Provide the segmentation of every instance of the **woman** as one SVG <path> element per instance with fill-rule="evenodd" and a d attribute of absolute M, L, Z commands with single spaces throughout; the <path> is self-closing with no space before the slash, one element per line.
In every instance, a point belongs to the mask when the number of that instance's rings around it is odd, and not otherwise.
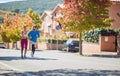
<path fill-rule="evenodd" d="M 24 26 L 22 31 L 21 34 L 22 34 L 21 41 L 21 56 L 22 60 L 24 58 L 26 58 L 27 49 L 28 43 L 28 38 L 27 33 L 26 26 Z M 22 51 L 25 50 L 24 52 Z M 23 55 L 24 55 L 24 56 L 23 57 Z"/>

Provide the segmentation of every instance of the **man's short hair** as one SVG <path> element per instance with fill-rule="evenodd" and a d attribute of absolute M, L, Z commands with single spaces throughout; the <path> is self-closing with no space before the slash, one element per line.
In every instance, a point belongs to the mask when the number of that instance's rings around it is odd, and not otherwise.
<path fill-rule="evenodd" d="M 23 28 L 26 28 L 28 26 L 24 25 Z"/>
<path fill-rule="evenodd" d="M 37 25 L 32 26 L 36 28 L 37 28 Z"/>

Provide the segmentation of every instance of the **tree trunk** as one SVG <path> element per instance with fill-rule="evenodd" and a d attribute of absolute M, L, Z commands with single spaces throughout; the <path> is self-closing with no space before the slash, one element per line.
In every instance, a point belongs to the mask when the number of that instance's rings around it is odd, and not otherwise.
<path fill-rule="evenodd" d="M 82 55 L 82 33 L 80 33 L 79 40 L 79 54 Z"/>
<path fill-rule="evenodd" d="M 16 48 L 14 49 L 18 50 L 17 43 L 18 42 L 15 42 L 15 46 Z"/>

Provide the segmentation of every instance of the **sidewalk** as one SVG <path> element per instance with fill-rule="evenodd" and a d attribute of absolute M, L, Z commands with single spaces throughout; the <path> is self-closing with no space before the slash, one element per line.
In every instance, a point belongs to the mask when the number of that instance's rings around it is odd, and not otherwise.
<path fill-rule="evenodd" d="M 120 58 L 120 55 L 116 55 L 118 54 L 114 52 L 102 52 L 98 53 L 88 54 L 86 52 L 86 55 L 93 57 L 98 57 L 111 58 Z"/>

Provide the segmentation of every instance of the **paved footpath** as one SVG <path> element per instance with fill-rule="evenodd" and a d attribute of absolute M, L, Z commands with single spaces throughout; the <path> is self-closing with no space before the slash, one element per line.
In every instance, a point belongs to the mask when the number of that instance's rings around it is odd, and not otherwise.
<path fill-rule="evenodd" d="M 58 51 L 48 50 L 47 52 L 46 50 L 42 51 L 36 51 L 35 56 L 34 58 L 31 58 L 30 53 L 30 51 L 28 51 L 26 59 L 21 59 L 20 56 L 20 50 L 1 49 L 0 49 L 0 76 L 120 76 L 120 56 L 115 56 L 103 55 L 99 55 L 81 56 L 76 55 L 78 54 L 73 53 L 69 53 Z"/>

